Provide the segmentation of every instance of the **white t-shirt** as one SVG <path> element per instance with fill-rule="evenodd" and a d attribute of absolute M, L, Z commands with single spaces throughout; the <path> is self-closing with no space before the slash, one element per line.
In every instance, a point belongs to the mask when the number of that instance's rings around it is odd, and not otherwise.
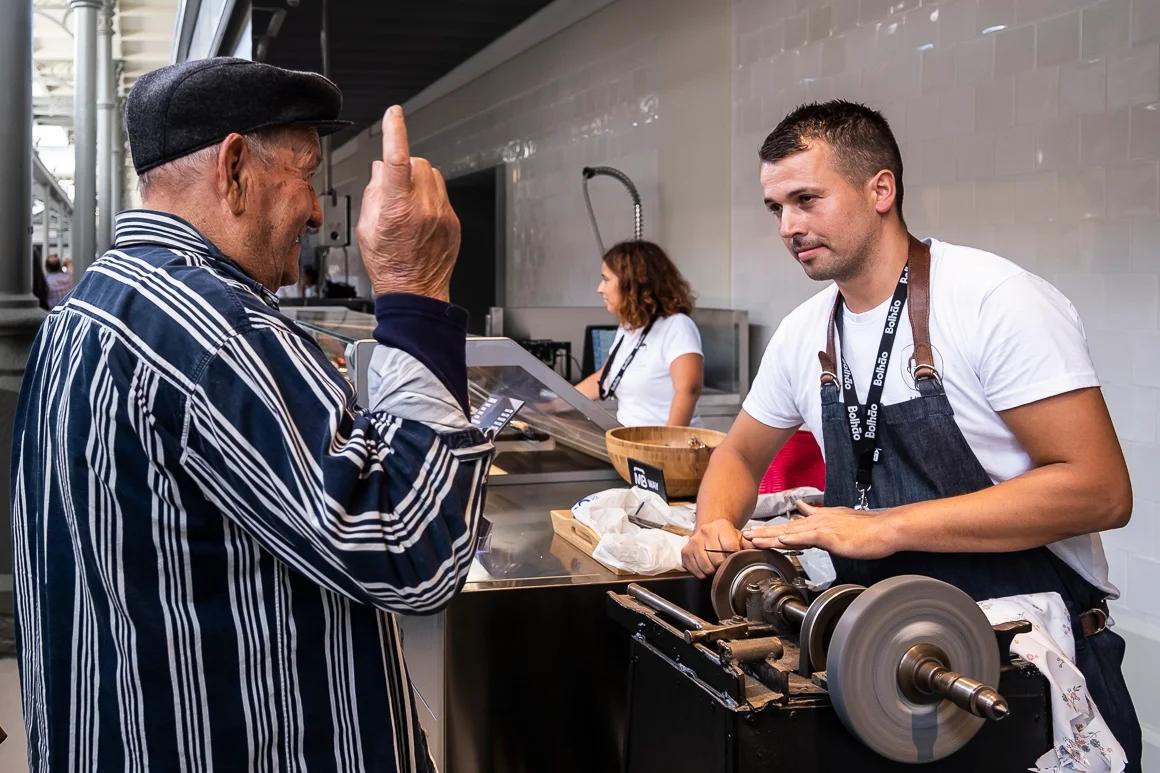
<path fill-rule="evenodd" d="M 1081 388 L 1099 386 L 1080 318 L 1069 300 L 1049 283 L 1001 257 L 979 250 L 927 239 L 931 247 L 930 334 L 935 360 L 958 426 L 981 465 L 995 483 L 1007 480 L 1032 469 L 1032 461 L 997 412 Z M 827 323 L 838 289 L 832 284 L 785 316 L 768 345 L 752 388 L 744 403 L 744 411 L 768 426 L 786 428 L 799 425 L 812 432 L 823 451 L 818 352 L 825 349 Z M 843 306 L 843 339 L 839 350 L 851 369 L 859 402 L 864 402 L 890 302 L 889 298 L 874 309 L 856 315 Z M 1050 549 L 1093 584 L 1116 597 L 1118 592 L 1108 579 L 1108 568 L 1098 533 L 1050 544 Z M 886 406 L 919 396 L 908 368 L 914 341 L 907 308 L 903 308 L 881 400 Z"/>
<path fill-rule="evenodd" d="M 678 357 L 688 354 L 702 355 L 700 332 L 692 320 L 687 314 L 677 314 L 658 318 L 624 373 L 616 389 L 617 419 L 624 426 L 665 425 L 675 393 L 669 368 Z M 617 332 L 613 345 L 620 344 L 615 356 L 608 365 L 605 389 L 609 388 L 640 338 L 644 328 L 631 329 L 622 326 Z"/>

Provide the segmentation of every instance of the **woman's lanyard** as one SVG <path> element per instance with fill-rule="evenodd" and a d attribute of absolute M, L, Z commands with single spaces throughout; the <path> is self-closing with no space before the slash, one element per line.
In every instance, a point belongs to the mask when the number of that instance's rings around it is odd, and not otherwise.
<path fill-rule="evenodd" d="M 607 374 L 624 339 L 623 335 L 617 340 L 607 360 L 607 365 L 603 369 L 598 380 L 598 394 L 600 400 L 606 400 L 614 397 L 619 384 L 625 372 L 644 343 L 645 339 L 652 328 L 657 318 L 655 315 L 643 330 L 638 340 L 614 378 L 607 392 L 603 389 Z"/>
<path fill-rule="evenodd" d="M 879 440 L 877 433 L 881 401 L 894 339 L 903 306 L 906 301 L 910 266 L 909 262 L 904 267 L 889 307 L 865 405 L 859 404 L 851 371 L 842 352 L 841 359 L 843 387 L 843 400 L 856 463 L 855 483 L 860 499 L 854 509 L 865 510 L 869 508 L 867 495 L 871 487 L 873 464 L 877 461 Z M 841 336 L 841 312 L 842 298 L 839 292 L 835 323 Z"/>

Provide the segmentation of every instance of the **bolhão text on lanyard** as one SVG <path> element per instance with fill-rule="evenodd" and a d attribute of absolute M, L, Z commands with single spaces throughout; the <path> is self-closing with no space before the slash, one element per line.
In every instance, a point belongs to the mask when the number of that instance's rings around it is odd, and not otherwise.
<path fill-rule="evenodd" d="M 655 324 L 657 316 L 653 316 L 643 330 L 638 340 L 615 376 L 606 393 L 604 386 L 608 372 L 623 341 L 625 336 L 619 337 L 608 356 L 606 365 L 602 371 L 597 383 L 599 400 L 606 400 L 614 397 L 619 384 L 625 372 L 644 343 L 647 336 Z"/>
<path fill-rule="evenodd" d="M 879 444 L 878 426 L 882 395 L 896 332 L 903 307 L 907 299 L 909 272 L 909 261 L 903 269 L 888 309 L 883 331 L 865 404 L 858 403 L 853 377 L 843 352 L 840 356 L 842 373 L 842 399 L 845 410 L 856 462 L 855 482 L 859 498 L 854 510 L 869 510 L 868 494 L 872 485 L 872 471 L 874 463 L 878 460 Z M 839 309 L 834 319 L 840 337 L 842 316 Z M 843 303 L 839 292 L 838 301 L 839 308 Z"/>

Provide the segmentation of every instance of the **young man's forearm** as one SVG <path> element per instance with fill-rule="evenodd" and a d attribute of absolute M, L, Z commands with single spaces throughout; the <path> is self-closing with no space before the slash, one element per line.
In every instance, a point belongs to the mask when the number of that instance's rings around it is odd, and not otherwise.
<path fill-rule="evenodd" d="M 722 446 L 714 451 L 706 474 L 702 481 L 697 500 L 697 526 L 713 520 L 726 519 L 738 527 L 745 523 L 753 512 L 756 502 L 758 485 L 748 465 L 740 454 L 726 446 Z"/>
<path fill-rule="evenodd" d="M 934 552 L 1005 552 L 1029 549 L 1075 536 L 1123 526 L 1131 514 L 1131 485 L 1123 479 L 1110 482 L 1072 464 L 1060 463 L 1037 468 L 998 485 L 960 496 L 905 505 L 886 511 L 898 550 L 920 550 Z"/>

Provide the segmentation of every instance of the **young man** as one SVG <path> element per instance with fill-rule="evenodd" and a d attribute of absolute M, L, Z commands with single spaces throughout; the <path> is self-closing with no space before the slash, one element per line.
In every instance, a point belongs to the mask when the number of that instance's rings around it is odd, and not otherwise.
<path fill-rule="evenodd" d="M 374 162 L 356 232 L 375 296 L 378 346 L 371 360 L 372 405 L 358 406 L 352 389 L 306 332 L 280 313 L 272 291 L 297 281 L 300 234 L 322 221 L 311 179 L 320 161 L 319 134 L 339 129 L 340 92 L 325 77 L 237 59 L 215 58 L 177 64 L 141 76 L 126 100 L 127 131 L 145 208 L 119 214 L 113 248 L 91 266 L 68 298 L 44 323 L 28 361 L 15 425 L 12 498 L 20 672 L 32 771 L 163 770 L 264 770 L 405 773 L 431 770 L 393 613 L 432 613 L 448 603 L 467 578 L 492 446 L 466 419 L 465 313 L 448 303 L 449 279 L 458 253 L 460 229 L 438 170 L 410 154 L 401 110 L 394 106 L 383 118 L 383 160 Z"/>
<path fill-rule="evenodd" d="M 760 151 L 763 195 L 786 247 L 811 279 L 834 282 L 788 315 L 773 336 L 743 410 L 713 458 L 698 497 L 698 528 L 684 550 L 685 567 L 701 577 L 712 573 L 725 554 L 744 546 L 825 549 L 832 554 L 839 581 L 867 584 L 898 574 L 924 574 L 951 582 L 978 599 L 1055 590 L 1071 612 L 1079 666 L 1106 721 L 1137 767 L 1141 751 L 1140 729 L 1120 670 L 1124 641 L 1106 628 L 1106 598 L 1116 597 L 1097 532 L 1125 525 L 1131 514 L 1131 485 L 1074 307 L 1053 286 L 1004 259 L 978 250 L 910 236 L 902 215 L 902 160 L 889 126 L 880 114 L 859 104 L 838 101 L 797 108 L 770 134 Z M 803 507 L 809 518 L 741 534 L 737 528 L 753 510 L 758 482 L 773 456 L 800 425 L 810 429 L 824 450 L 827 469 L 826 508 Z"/>

